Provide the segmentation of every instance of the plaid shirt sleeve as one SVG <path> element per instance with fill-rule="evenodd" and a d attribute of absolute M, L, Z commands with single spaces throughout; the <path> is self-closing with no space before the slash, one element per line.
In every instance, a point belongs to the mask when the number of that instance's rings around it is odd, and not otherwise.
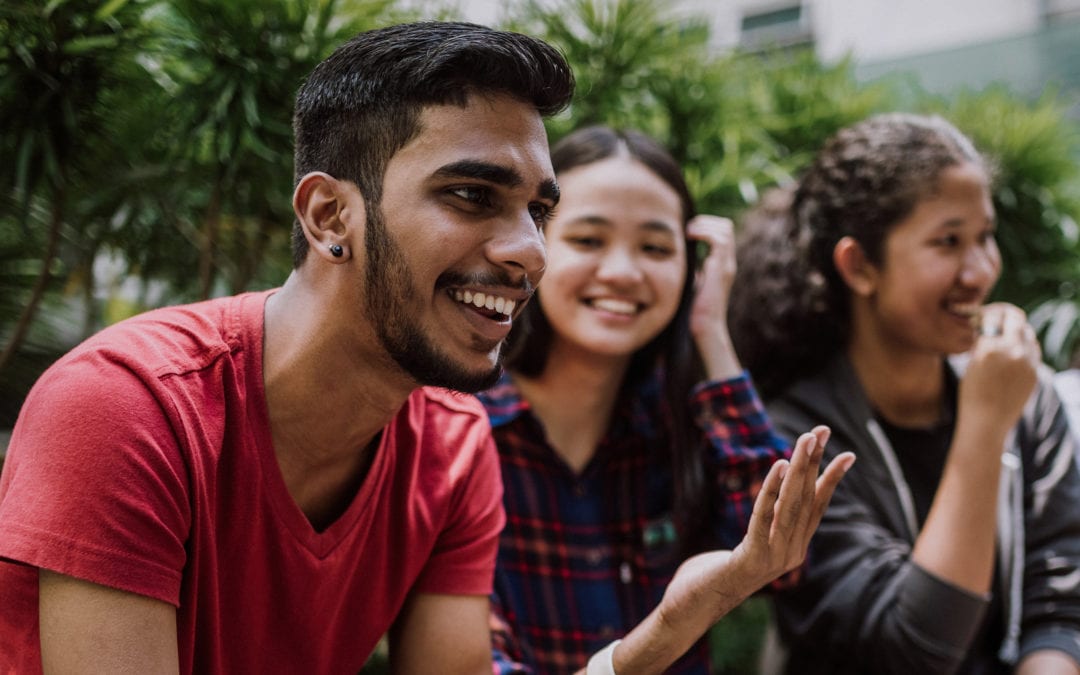
<path fill-rule="evenodd" d="M 776 460 L 790 457 L 790 444 L 774 430 L 748 374 L 744 372 L 737 377 L 721 381 L 706 381 L 696 386 L 691 394 L 691 408 L 695 422 L 707 440 L 710 465 L 714 471 L 714 485 L 722 497 L 718 500 L 718 536 L 722 546 L 732 548 L 739 543 L 745 534 L 753 508 L 753 503 L 770 468 Z"/>
<path fill-rule="evenodd" d="M 489 615 L 489 627 L 492 639 L 493 659 L 492 675 L 531 675 L 533 671 L 521 662 L 523 659 L 511 626 L 503 614 L 498 595 L 493 593 L 491 600 L 491 609 Z"/>

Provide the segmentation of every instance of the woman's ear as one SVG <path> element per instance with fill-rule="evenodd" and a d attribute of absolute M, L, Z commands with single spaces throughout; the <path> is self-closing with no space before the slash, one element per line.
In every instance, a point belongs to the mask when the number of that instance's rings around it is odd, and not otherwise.
<path fill-rule="evenodd" d="M 855 293 L 862 296 L 868 296 L 872 294 L 876 287 L 878 276 L 878 270 L 867 258 L 861 245 L 853 237 L 845 236 L 838 241 L 833 250 L 833 262 L 840 276 L 851 290 Z"/>
<path fill-rule="evenodd" d="M 293 196 L 294 211 L 311 251 L 333 264 L 343 262 L 351 258 L 350 242 L 354 230 L 363 226 L 364 202 L 357 188 L 345 181 L 341 181 L 323 172 L 312 172 L 302 177 L 298 183 Z"/>

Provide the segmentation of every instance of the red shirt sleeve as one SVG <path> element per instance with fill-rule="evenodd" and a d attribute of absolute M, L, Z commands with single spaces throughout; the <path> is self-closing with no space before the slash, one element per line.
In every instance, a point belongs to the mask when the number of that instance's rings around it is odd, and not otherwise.
<path fill-rule="evenodd" d="M 138 374 L 104 352 L 90 351 L 69 357 L 42 377 L 25 402 L 12 437 L 0 492 L 0 556 L 96 583 L 178 604 L 182 570 L 186 557 L 184 544 L 190 524 L 186 471 L 167 414 Z"/>

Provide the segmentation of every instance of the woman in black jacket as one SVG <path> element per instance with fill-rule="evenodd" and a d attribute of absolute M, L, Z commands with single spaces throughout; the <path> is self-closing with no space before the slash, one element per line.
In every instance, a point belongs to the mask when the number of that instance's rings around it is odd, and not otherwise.
<path fill-rule="evenodd" d="M 826 144 L 794 190 L 772 195 L 746 222 L 732 295 L 732 340 L 768 402 L 769 413 L 782 434 L 824 423 L 834 429 L 828 452 L 854 450 L 860 459 L 836 493 L 814 542 L 802 585 L 777 597 L 777 618 L 791 673 L 1080 673 L 1080 479 L 1074 463 L 1073 442 L 1024 312 L 1010 304 L 985 303 L 1001 271 L 988 166 L 967 138 L 942 118 L 892 114 L 874 117 L 839 132 Z"/>

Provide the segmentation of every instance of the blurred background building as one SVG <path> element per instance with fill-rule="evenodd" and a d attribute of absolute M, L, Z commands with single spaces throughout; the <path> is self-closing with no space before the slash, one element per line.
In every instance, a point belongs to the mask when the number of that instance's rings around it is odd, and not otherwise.
<path fill-rule="evenodd" d="M 750 51 L 811 46 L 825 63 L 851 56 L 858 76 L 865 81 L 896 72 L 909 73 L 921 87 L 931 92 L 948 93 L 962 88 L 981 89 L 992 83 L 1002 83 L 1018 93 L 1037 96 L 1049 87 L 1080 93 L 1080 0 L 724 0 L 671 0 L 671 13 L 706 17 L 710 23 L 713 43 L 717 50 L 742 48 Z M 483 23 L 497 22 L 505 8 L 517 0 L 465 0 L 463 7 L 468 19 Z M 1075 105 L 1072 114 L 1080 119 L 1080 105 Z"/>

